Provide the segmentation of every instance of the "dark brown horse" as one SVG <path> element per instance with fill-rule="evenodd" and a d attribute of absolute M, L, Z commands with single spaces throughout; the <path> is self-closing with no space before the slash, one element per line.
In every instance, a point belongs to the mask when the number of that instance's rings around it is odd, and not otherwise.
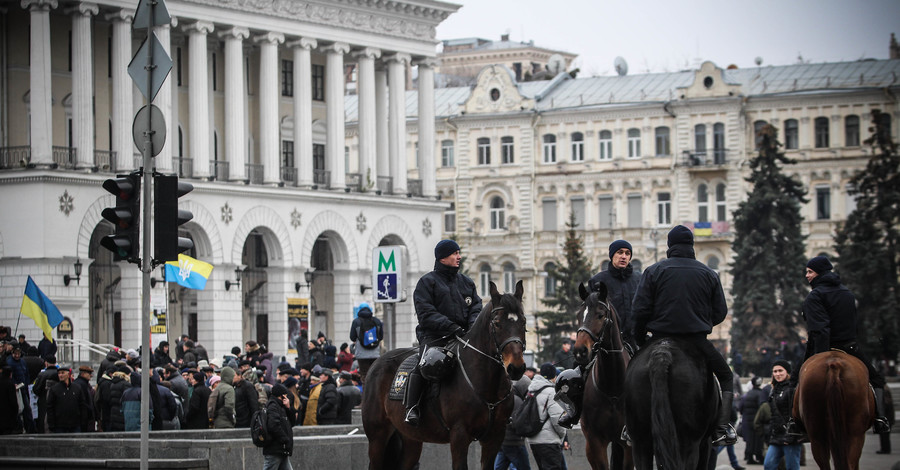
<path fill-rule="evenodd" d="M 468 446 L 476 439 L 481 442 L 481 469 L 490 470 L 505 435 L 506 426 L 514 404 L 510 383 L 523 375 L 525 368 L 524 358 L 525 316 L 522 304 L 523 286 L 519 280 L 514 294 L 500 294 L 494 283 L 490 283 L 490 299 L 465 337 L 447 346 L 456 351 L 457 367 L 440 385 L 440 394 L 435 399 L 427 395 L 422 399 L 420 422 L 416 428 L 404 422 L 405 409 L 401 401 L 391 400 L 388 394 L 402 361 L 415 352 L 414 348 L 391 351 L 376 361 L 368 372 L 362 404 L 362 421 L 368 439 L 369 469 L 378 470 L 383 468 L 409 470 L 416 466 L 421 453 L 423 442 L 450 443 L 453 470 L 467 469 Z"/>
<path fill-rule="evenodd" d="M 612 468 L 617 470 L 633 468 L 631 448 L 620 438 L 622 429 L 625 423 L 623 393 L 626 368 L 630 359 L 623 346 L 617 314 L 613 306 L 608 302 L 606 285 L 600 282 L 598 291 L 589 293 L 582 283 L 579 287 L 579 293 L 584 302 L 581 309 L 582 325 L 578 330 L 574 350 L 576 363 L 587 368 L 582 406 L 581 428 L 586 440 L 586 455 L 592 468 L 605 470 Z M 610 461 L 606 448 L 613 443 Z"/>
<path fill-rule="evenodd" d="M 873 394 L 868 385 L 868 372 L 866 366 L 857 358 L 841 351 L 832 350 L 813 355 L 802 365 L 800 380 L 794 398 L 793 411 L 794 419 L 799 418 L 806 427 L 814 459 L 820 468 L 830 470 L 832 461 L 836 470 L 857 470 L 865 438 L 865 432 L 873 423 L 875 415 L 875 403 Z"/>

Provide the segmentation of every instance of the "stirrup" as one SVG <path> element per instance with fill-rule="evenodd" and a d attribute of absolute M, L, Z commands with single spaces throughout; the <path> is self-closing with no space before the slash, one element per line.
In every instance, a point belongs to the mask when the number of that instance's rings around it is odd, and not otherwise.
<path fill-rule="evenodd" d="M 419 420 L 418 405 L 415 405 L 409 409 L 405 417 L 405 422 L 415 427 L 419 425 Z"/>
<path fill-rule="evenodd" d="M 621 431 L 620 439 L 623 441 L 630 447 L 632 446 L 632 441 L 626 427 L 623 426 L 622 433 Z"/>
<path fill-rule="evenodd" d="M 712 446 L 726 446 L 733 445 L 737 442 L 737 438 L 736 433 L 732 425 L 730 423 L 725 426 L 717 428 L 716 432 L 722 434 L 712 440 Z"/>
<path fill-rule="evenodd" d="M 890 424 L 885 417 L 879 416 L 875 418 L 873 425 L 873 434 L 891 433 L 891 428 Z"/>

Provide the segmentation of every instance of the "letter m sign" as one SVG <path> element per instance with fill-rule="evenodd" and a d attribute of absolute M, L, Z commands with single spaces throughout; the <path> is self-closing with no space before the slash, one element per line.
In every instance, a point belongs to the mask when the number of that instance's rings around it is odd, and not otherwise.
<path fill-rule="evenodd" d="M 373 249 L 373 289 L 375 293 L 375 302 L 382 303 L 403 301 L 403 278 L 404 258 L 406 247 L 402 246 L 381 246 Z"/>

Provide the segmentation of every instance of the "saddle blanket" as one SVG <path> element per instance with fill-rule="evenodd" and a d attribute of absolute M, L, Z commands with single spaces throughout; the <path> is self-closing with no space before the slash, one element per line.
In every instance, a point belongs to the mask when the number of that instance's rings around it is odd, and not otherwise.
<path fill-rule="evenodd" d="M 404 399 L 407 382 L 409 374 L 415 367 L 419 360 L 419 354 L 415 353 L 406 358 L 401 364 L 396 373 L 390 388 L 388 397 L 390 400 L 401 401 Z"/>

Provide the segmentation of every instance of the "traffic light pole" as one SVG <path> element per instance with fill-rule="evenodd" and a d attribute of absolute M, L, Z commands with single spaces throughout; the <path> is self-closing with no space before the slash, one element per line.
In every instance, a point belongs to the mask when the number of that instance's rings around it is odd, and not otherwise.
<path fill-rule="evenodd" d="M 142 275 L 141 318 L 141 344 L 144 346 L 141 351 L 141 366 L 142 370 L 140 424 L 141 422 L 140 441 L 140 470 L 149 470 L 149 439 L 150 419 L 149 414 L 150 404 L 151 366 L 150 359 L 152 352 L 150 338 L 150 296 L 151 292 L 150 275 L 153 268 L 151 253 L 151 208 L 152 160 L 154 153 L 152 137 L 153 133 L 153 120 L 148 118 L 144 139 L 144 145 L 142 158 L 143 192 L 143 208 L 142 261 L 139 265 Z M 154 66 L 154 50 L 153 31 L 156 2 L 151 0 L 149 6 L 148 49 L 146 69 L 148 83 L 152 83 Z M 152 105 L 152 94 L 148 98 L 148 106 Z"/>

